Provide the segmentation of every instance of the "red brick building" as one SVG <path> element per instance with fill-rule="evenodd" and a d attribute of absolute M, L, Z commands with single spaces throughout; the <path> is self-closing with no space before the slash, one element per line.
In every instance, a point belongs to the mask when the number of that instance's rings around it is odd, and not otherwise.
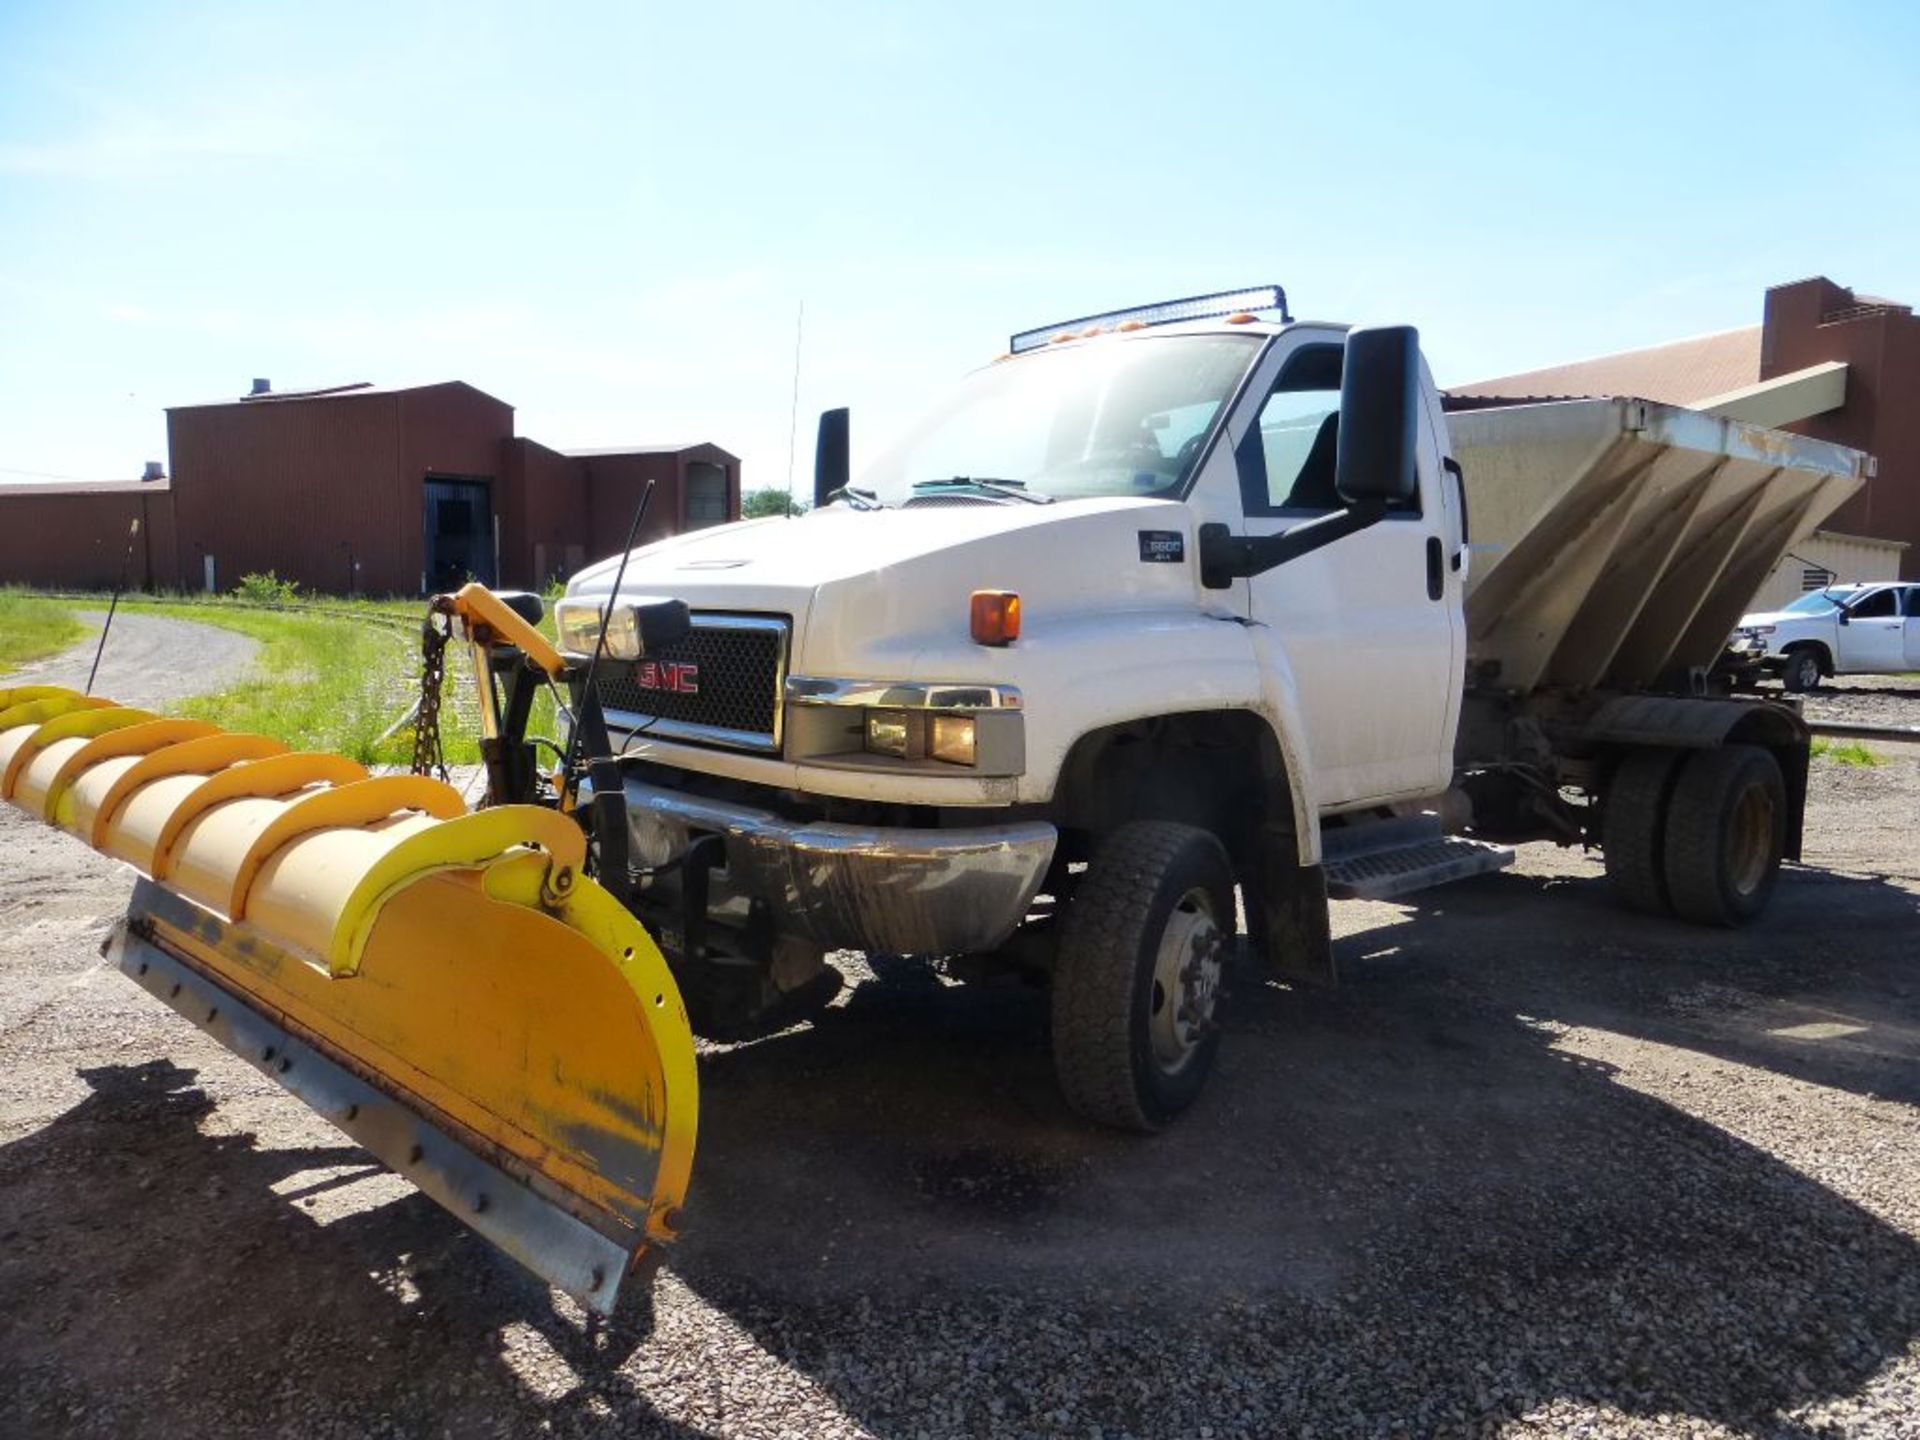
<path fill-rule="evenodd" d="M 1827 523 L 1827 533 L 1882 542 L 1887 564 L 1901 568 L 1901 578 L 1920 579 L 1920 322 L 1908 305 L 1857 293 L 1821 276 L 1771 287 L 1765 294 L 1762 323 L 1740 329 L 1453 387 L 1454 395 L 1515 400 L 1621 395 L 1680 405 L 1787 430 L 1863 450 L 1876 458 L 1876 473 Z"/>
<path fill-rule="evenodd" d="M 643 538 L 651 539 L 739 517 L 739 460 L 706 443 L 564 453 L 515 435 L 513 407 L 460 381 L 398 389 L 361 385 L 281 394 L 262 387 L 242 399 L 168 409 L 169 479 L 122 484 L 0 487 L 0 582 L 96 588 L 112 584 L 121 570 L 131 519 L 144 519 L 129 579 L 141 588 L 228 589 L 245 573 L 269 571 L 316 591 L 416 594 L 472 577 L 504 586 L 533 587 L 619 548 L 648 479 L 656 483 Z"/>

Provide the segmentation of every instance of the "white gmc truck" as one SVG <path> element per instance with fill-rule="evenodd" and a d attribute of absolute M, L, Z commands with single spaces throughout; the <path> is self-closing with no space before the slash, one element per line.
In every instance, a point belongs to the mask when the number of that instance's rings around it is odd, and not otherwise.
<path fill-rule="evenodd" d="M 1798 858 L 1809 742 L 1793 709 L 1710 693 L 1707 667 L 1773 561 L 1856 488 L 1863 456 L 1821 443 L 1631 399 L 1453 409 L 1432 384 L 1412 328 L 1293 323 L 1278 288 L 1259 288 L 1086 318 L 1014 336 L 1008 355 L 967 377 L 855 478 L 846 476 L 846 411 L 823 415 L 812 512 L 680 535 L 576 575 L 555 616 L 566 648 L 589 654 L 624 557 L 615 621 L 657 596 L 686 602 L 691 632 L 634 660 L 601 659 L 592 688 L 620 759 L 634 908 L 663 941 L 699 1025 L 717 1032 L 784 1023 L 838 989 L 835 950 L 936 957 L 962 979 L 1011 970 L 1049 985 L 1058 1079 L 1079 1112 L 1118 1127 L 1156 1129 L 1195 1099 L 1211 1067 L 1231 946 L 1296 979 L 1331 981 L 1328 896 L 1388 896 L 1506 864 L 1520 839 L 1598 847 L 1621 901 L 1702 924 L 1738 925 L 1764 908 L 1783 857 Z"/>

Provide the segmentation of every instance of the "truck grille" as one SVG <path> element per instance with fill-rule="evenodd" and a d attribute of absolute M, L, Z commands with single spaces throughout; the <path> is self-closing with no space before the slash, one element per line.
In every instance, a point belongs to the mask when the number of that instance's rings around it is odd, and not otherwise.
<path fill-rule="evenodd" d="M 696 613 L 689 637 L 634 664 L 604 665 L 595 685 L 611 726 L 623 730 L 643 729 L 651 735 L 763 751 L 777 751 L 790 623 L 783 617 Z"/>

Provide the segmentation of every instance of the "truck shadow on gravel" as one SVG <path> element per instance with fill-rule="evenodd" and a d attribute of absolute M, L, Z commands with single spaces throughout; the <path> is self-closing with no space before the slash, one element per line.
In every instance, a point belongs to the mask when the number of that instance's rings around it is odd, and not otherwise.
<path fill-rule="evenodd" d="M 1506 872 L 1409 898 L 1406 925 L 1386 924 L 1369 933 L 1370 948 L 1393 950 L 1404 928 L 1410 947 L 1472 950 L 1473 963 L 1453 966 L 1457 980 L 1490 1003 L 1567 1025 L 1594 1027 L 1708 1054 L 1788 1078 L 1875 1098 L 1920 1105 L 1920 964 L 1912 938 L 1920 933 L 1920 894 L 1889 877 L 1789 865 L 1765 918 L 1743 931 L 1716 931 L 1623 912 L 1612 903 L 1604 881 Z M 1526 945 L 1509 944 L 1515 917 L 1536 904 L 1552 904 L 1556 922 L 1528 932 Z"/>
<path fill-rule="evenodd" d="M 1851 1394 L 1920 1333 L 1920 1247 L 1899 1230 L 1725 1130 L 1615 1081 L 1610 1067 L 1554 1047 L 1562 1025 L 1596 1026 L 1867 1094 L 1908 1098 L 1920 1059 L 1911 949 L 1916 897 L 1886 882 L 1795 876 L 1783 890 L 1775 922 L 1757 944 L 1619 914 L 1593 882 L 1503 876 L 1437 893 L 1418 926 L 1382 925 L 1340 942 L 1348 983 L 1328 997 L 1246 980 L 1212 1092 L 1178 1127 L 1149 1141 L 1089 1133 L 1062 1110 L 1042 1047 L 1045 1013 L 1033 997 L 898 983 L 861 986 L 828 1022 L 707 1059 L 696 1223 L 675 1263 L 691 1285 L 827 1384 L 847 1411 L 882 1433 L 1007 1429 L 1079 1433 L 1286 1433 L 1310 1422 L 1323 1435 L 1489 1422 L 1566 1399 L 1641 1416 L 1684 1414 L 1776 1436 L 1816 1433 L 1782 1413 Z M 1874 1016 L 1893 1042 L 1844 1054 L 1771 1033 L 1768 1005 Z M 1845 928 L 1836 934 L 1827 884 L 1844 886 Z"/>
<path fill-rule="evenodd" d="M 856 986 L 821 1022 L 703 1057 L 702 1137 L 686 1236 L 660 1286 L 596 1329 L 418 1195 L 317 1226 L 282 1190 L 304 1172 L 365 1162 L 355 1148 L 269 1150 L 200 1129 L 209 1103 L 189 1072 L 163 1062 L 87 1070 L 88 1100 L 0 1153 L 0 1375 L 30 1433 L 140 1431 L 156 1413 L 189 1433 L 528 1433 L 696 1434 L 661 1417 L 661 1386 L 687 1384 L 724 1398 L 712 1434 L 812 1430 L 738 1376 L 744 1331 L 787 1383 L 880 1435 L 1018 1434 L 1362 1434 L 1480 1428 L 1563 1401 L 1638 1416 L 1687 1415 L 1770 1436 L 1823 1433 L 1783 1413 L 1850 1396 L 1920 1334 L 1920 1247 L 1894 1227 L 1729 1132 L 1617 1081 L 1609 1066 L 1555 1047 L 1563 1024 L 1619 1031 L 1866 1093 L 1890 1094 L 1859 1057 L 1792 1065 L 1766 1027 L 1705 1024 L 1732 994 L 1916 1021 L 1905 955 L 1915 897 L 1877 881 L 1844 881 L 1848 933 L 1820 941 L 1833 897 L 1798 875 L 1782 888 L 1775 929 L 1753 950 L 1611 911 L 1591 881 L 1503 875 L 1438 893 L 1413 927 L 1391 919 L 1342 940 L 1343 989 L 1313 996 L 1242 974 L 1214 1087 L 1182 1124 L 1147 1141 L 1088 1130 L 1058 1100 L 1045 1051 L 1046 1007 L 1032 991 L 953 987 L 914 969 Z"/>

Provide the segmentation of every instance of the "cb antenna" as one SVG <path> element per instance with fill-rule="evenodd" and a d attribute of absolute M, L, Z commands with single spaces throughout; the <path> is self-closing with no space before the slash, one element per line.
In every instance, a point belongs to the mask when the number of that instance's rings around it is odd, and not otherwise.
<path fill-rule="evenodd" d="M 103 625 L 84 693 L 90 696 L 95 682 L 106 642 L 117 610 L 118 601 L 128 584 L 134 547 L 141 528 L 141 520 L 136 517 L 131 522 L 128 534 L 128 543 L 117 583 L 113 592 L 109 610 Z"/>
<path fill-rule="evenodd" d="M 569 794 L 562 796 L 563 801 L 570 798 L 585 732 L 589 724 L 604 733 L 604 723 L 594 686 L 594 682 L 600 659 L 606 649 L 606 639 L 612 615 L 637 538 L 649 506 L 656 482 L 649 478 L 634 514 L 613 583 L 603 607 L 597 639 L 585 673 L 580 702 L 580 712 L 570 730 L 562 775 Z"/>

